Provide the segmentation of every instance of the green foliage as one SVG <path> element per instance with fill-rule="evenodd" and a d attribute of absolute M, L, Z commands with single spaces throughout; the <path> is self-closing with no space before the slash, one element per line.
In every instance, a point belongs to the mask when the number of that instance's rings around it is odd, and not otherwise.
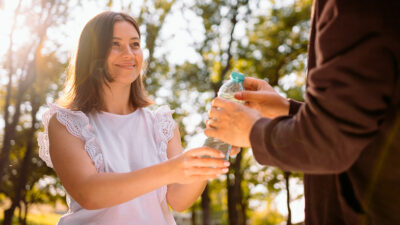
<path fill-rule="evenodd" d="M 152 2 L 144 1 L 144 2 L 139 15 L 137 19 L 140 26 L 145 28 L 145 31 L 142 35 L 142 39 L 144 39 L 146 44 L 145 48 L 149 53 L 147 61 L 147 67 L 145 73 L 146 77 L 145 82 L 147 91 L 151 94 L 155 95 L 157 90 L 158 90 L 165 79 L 170 67 L 168 62 L 165 58 L 165 55 L 161 55 L 160 57 L 155 57 L 156 52 L 162 42 L 160 39 L 160 32 L 164 24 L 166 18 L 171 11 L 172 6 L 175 4 L 176 0 L 169 1 L 165 0 L 159 0 Z"/>
<path fill-rule="evenodd" d="M 249 75 L 258 77 L 263 79 L 267 79 L 272 86 L 278 85 L 279 79 L 286 75 L 296 72 L 301 72 L 299 73 L 305 75 L 305 56 L 307 52 L 308 36 L 311 2 L 310 0 L 299 0 L 291 5 L 279 8 L 273 6 L 268 15 L 255 17 L 253 21 L 247 28 L 247 38 L 241 41 L 239 45 L 239 59 L 244 61 L 238 65 L 238 69 L 243 71 Z"/>
<path fill-rule="evenodd" d="M 6 173 L 0 186 L 0 190 L 10 198 L 15 198 L 16 193 L 19 180 L 21 176 L 20 171 L 27 149 L 28 143 L 31 142 L 35 150 L 29 161 L 29 168 L 26 182 L 22 191 L 23 201 L 29 203 L 49 203 L 54 204 L 58 200 L 64 201 L 64 193 L 60 183 L 55 173 L 51 168 L 47 167 L 43 161 L 38 157 L 36 136 L 32 136 L 31 127 L 32 118 L 29 116 L 33 107 L 31 102 L 27 101 L 24 105 L 28 106 L 23 110 L 23 114 L 17 127 L 17 133 L 13 142 L 10 157 L 10 165 L 6 169 Z M 37 72 L 38 74 L 36 82 L 32 87 L 31 95 L 26 96 L 30 98 L 35 97 L 38 105 L 44 105 L 47 97 L 58 94 L 58 90 L 61 85 L 57 85 L 60 75 L 64 69 L 64 64 L 60 63 L 53 53 L 49 55 L 37 58 Z M 54 182 L 47 182 L 47 186 L 39 186 L 37 182 L 41 179 L 46 177 Z M 39 126 L 36 122 L 33 129 L 38 130 Z"/>
<path fill-rule="evenodd" d="M 264 15 L 252 15 L 251 4 L 241 5 L 238 1 L 236 8 L 243 8 L 237 12 L 231 1 L 198 1 L 190 8 L 203 20 L 204 38 L 202 42 L 193 44 L 203 62 L 191 63 L 187 62 L 175 68 L 173 79 L 175 79 L 174 87 L 178 91 L 174 92 L 177 99 L 183 89 L 203 93 L 212 93 L 225 77 L 219 75 L 224 75 L 222 71 L 227 65 L 232 64 L 232 69 L 240 71 L 248 75 L 264 79 L 277 88 L 288 97 L 298 100 L 303 100 L 305 70 L 311 2 L 310 0 L 299 0 L 290 5 L 279 7 L 272 2 L 272 9 Z M 245 155 L 241 167 L 244 177 L 242 184 L 243 204 L 247 205 L 250 199 L 264 200 L 269 195 L 273 195 L 285 189 L 283 172 L 275 168 L 258 166 L 250 153 Z M 226 196 L 226 188 L 221 180 L 215 180 L 209 184 L 213 213 L 219 217 L 221 211 L 226 211 L 226 203 L 221 196 Z M 233 46 L 230 50 L 226 44 L 230 34 L 226 31 L 221 33 L 222 26 L 227 27 L 232 26 L 232 14 L 241 11 L 236 16 L 245 24 L 247 34 L 239 39 L 233 36 Z M 289 86 L 279 81 L 291 75 L 297 77 L 304 82 L 293 83 Z M 196 106 L 203 117 L 207 118 L 203 110 L 207 109 L 207 101 L 198 101 Z M 251 193 L 250 190 L 260 185 L 266 187 L 267 192 L 259 193 Z M 226 223 L 226 214 L 222 217 L 222 223 Z M 300 173 L 291 176 L 301 177 Z M 229 52 L 233 58 L 228 59 Z M 270 220 L 271 224 L 279 223 Z M 250 215 L 253 209 L 248 209 Z M 284 220 L 280 216 L 278 220 Z"/>
<path fill-rule="evenodd" d="M 51 213 L 47 213 L 45 214 L 28 214 L 27 219 L 27 225 L 53 225 L 57 223 L 61 216 L 61 215 Z M 15 216 L 14 215 L 12 225 L 18 225 L 20 224 L 17 217 Z M 3 221 L 3 216 L 4 215 L 0 214 L 0 225 Z"/>
<path fill-rule="evenodd" d="M 9 73 L 11 72 L 14 81 L 11 87 L 10 99 L 11 117 L 17 115 L 16 131 L 10 142 L 11 146 L 8 165 L 5 169 L 5 175 L 1 177 L 0 192 L 19 207 L 27 208 L 34 203 L 50 203 L 54 204 L 57 199 L 63 198 L 65 193 L 60 189 L 61 185 L 52 169 L 48 168 L 38 156 L 37 149 L 36 132 L 40 127 L 37 121 L 39 116 L 39 109 L 41 105 L 45 105 L 49 98 L 56 98 L 61 87 L 62 73 L 65 71 L 66 63 L 61 61 L 56 48 L 57 44 L 47 39 L 46 32 L 48 28 L 62 22 L 66 17 L 65 13 L 68 7 L 62 4 L 67 2 L 61 1 L 56 2 L 42 1 L 38 5 L 36 1 L 21 8 L 21 14 L 17 19 L 26 23 L 18 25 L 31 30 L 31 42 L 20 43 L 17 47 L 13 46 L 12 61 L 8 60 L 3 62 Z M 21 114 L 15 114 L 15 107 L 21 108 Z M 43 178 L 52 180 L 52 182 L 43 183 Z M 5 128 L 5 132 L 10 131 Z"/>
<path fill-rule="evenodd" d="M 139 13 L 133 14 L 139 22 L 145 50 L 148 54 L 145 81 L 148 91 L 158 104 L 167 104 L 176 111 L 173 117 L 179 124 L 183 147 L 186 147 L 191 136 L 203 132 L 209 104 L 224 79 L 226 79 L 232 70 L 237 70 L 247 75 L 264 79 L 288 97 L 298 100 L 303 100 L 311 0 L 298 0 L 288 5 L 279 5 L 273 0 L 267 2 L 272 6 L 262 14 L 256 9 L 263 1 L 255 0 L 197 0 L 192 2 L 169 0 L 145 0 L 141 6 L 130 2 L 120 8 L 125 11 L 133 11 L 140 8 Z M 29 92 L 24 98 L 23 118 L 18 122 L 18 131 L 13 144 L 10 165 L 7 169 L 7 178 L 1 184 L 0 203 L 6 196 L 13 197 L 21 161 L 26 152 L 27 140 L 35 140 L 40 126 L 36 122 L 34 137 L 29 133 L 33 103 L 41 105 L 56 100 L 62 88 L 67 64 L 56 47 L 48 47 L 61 45 L 55 41 L 47 40 L 41 47 L 40 54 L 36 55 L 35 69 L 37 74 L 35 82 Z M 241 203 L 246 209 L 246 214 L 253 224 L 281 224 L 284 219 L 272 205 L 273 197 L 285 188 L 282 170 L 270 167 L 264 167 L 257 164 L 250 150 L 244 150 L 239 173 L 244 177 L 240 184 L 242 197 Z M 189 60 L 177 66 L 168 62 L 166 53 L 162 53 L 164 40 L 161 33 L 167 18 L 174 10 L 189 11 L 202 21 L 201 27 L 193 27 L 188 19 L 188 31 L 195 29 L 202 29 L 202 38 L 193 40 L 192 48 L 196 51 L 199 60 L 194 62 Z M 23 199 L 28 202 L 54 203 L 64 196 L 63 189 L 53 170 L 47 168 L 37 155 L 37 144 L 31 162 L 31 168 L 23 194 Z M 226 176 L 209 182 L 212 214 L 214 219 L 222 224 L 228 224 L 227 205 L 227 191 Z M 24 46 L 15 50 L 15 68 L 23 70 L 28 53 L 24 49 L 33 49 L 29 46 Z M 26 8 L 27 24 L 31 24 L 32 31 L 36 30 L 41 19 L 33 16 L 34 11 L 30 12 Z M 257 207 L 250 207 L 250 201 L 267 202 L 267 209 L 259 213 Z M 5 91 L 3 84 L 0 88 L 0 105 L 3 110 Z M 107 0 L 102 2 L 105 8 L 110 9 L 119 2 Z M 194 121 L 188 121 L 194 114 L 202 119 L 193 125 Z M 57 20 L 54 26 L 60 25 L 62 20 Z M 301 178 L 301 174 L 292 174 L 292 176 Z M 13 85 L 14 94 L 19 87 Z M 178 9 L 173 9 L 177 5 L 182 7 Z M 2 62 L 5 66 L 7 63 L 3 58 Z M 262 187 L 262 191 L 253 191 Z M 195 126 L 191 130 L 188 126 Z M 167 94 L 161 92 L 166 90 Z"/>

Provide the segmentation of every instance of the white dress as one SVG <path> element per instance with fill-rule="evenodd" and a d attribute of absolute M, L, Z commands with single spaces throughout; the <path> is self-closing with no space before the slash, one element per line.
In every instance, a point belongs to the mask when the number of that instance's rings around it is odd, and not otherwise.
<path fill-rule="evenodd" d="M 103 112 L 85 114 L 79 111 L 72 111 L 50 103 L 49 108 L 43 116 L 44 132 L 39 133 L 38 139 L 39 147 L 39 155 L 49 167 L 53 167 L 49 154 L 48 125 L 49 120 L 53 114 L 57 113 L 56 117 L 60 123 L 64 125 L 71 134 L 85 141 L 85 149 L 99 172 L 113 172 L 118 173 L 129 172 L 160 163 L 167 160 L 166 150 L 168 142 L 173 136 L 175 124 L 171 116 L 173 112 L 167 106 L 163 106 L 154 111 L 144 108 L 140 108 L 128 115 L 120 115 Z M 163 187 L 116 206 L 95 210 L 88 210 L 81 207 L 72 197 L 67 194 L 67 201 L 70 210 L 61 218 L 57 225 L 108 225 L 112 224 L 119 225 L 176 225 L 175 221 L 166 201 L 166 186 Z"/>

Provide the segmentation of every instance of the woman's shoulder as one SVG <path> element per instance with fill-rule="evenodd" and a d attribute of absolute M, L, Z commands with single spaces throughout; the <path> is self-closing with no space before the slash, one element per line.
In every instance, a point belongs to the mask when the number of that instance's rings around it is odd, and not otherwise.
<path fill-rule="evenodd" d="M 75 111 L 53 104 L 48 104 L 48 108 L 42 117 L 42 122 L 44 126 L 44 130 L 38 134 L 39 155 L 46 163 L 49 167 L 53 167 L 49 153 L 49 131 L 56 137 L 64 137 L 79 142 L 85 142 L 85 149 L 89 154 L 93 161 L 98 171 L 103 171 L 104 164 L 102 158 L 101 152 L 100 152 L 96 142 L 95 135 L 93 132 L 89 123 L 89 119 L 87 115 L 81 111 Z"/>
<path fill-rule="evenodd" d="M 155 139 L 158 144 L 158 153 L 163 161 L 168 160 L 166 151 L 168 142 L 173 138 L 174 134 L 174 130 L 177 125 L 172 116 L 173 112 L 168 105 L 163 105 L 161 106 L 156 106 L 148 107 L 143 109 L 144 112 L 151 116 L 154 131 Z"/>
<path fill-rule="evenodd" d="M 86 114 L 81 111 L 77 110 L 70 109 L 59 105 L 55 103 L 49 103 L 48 106 L 48 111 L 53 114 L 56 112 L 60 112 L 77 116 L 83 117 L 87 117 Z"/>
<path fill-rule="evenodd" d="M 175 110 L 171 110 L 169 106 L 167 105 L 162 105 L 160 106 L 154 106 L 141 108 L 144 114 L 153 117 L 154 119 L 158 117 L 171 116 L 172 118 L 172 114 L 176 111 Z"/>
<path fill-rule="evenodd" d="M 48 107 L 46 111 L 44 113 L 42 117 L 42 121 L 46 126 L 47 122 L 49 122 L 52 117 L 57 117 L 57 119 L 61 122 L 63 122 L 59 120 L 69 119 L 80 120 L 87 120 L 88 118 L 86 114 L 81 111 L 73 110 L 60 106 L 54 103 L 50 103 L 46 106 Z"/>
<path fill-rule="evenodd" d="M 161 105 L 163 106 L 154 107 L 151 111 L 152 116 L 154 123 L 154 127 L 156 132 L 156 136 L 160 139 L 166 140 L 170 140 L 172 138 L 173 134 L 173 129 L 175 128 L 176 124 L 172 116 L 175 110 L 171 110 L 169 106 L 167 105 Z"/>
<path fill-rule="evenodd" d="M 58 127 L 61 125 L 67 129 L 71 134 L 78 137 L 82 137 L 82 129 L 89 124 L 89 120 L 87 115 L 81 111 L 77 111 L 65 108 L 60 106 L 56 104 L 50 103 L 52 104 L 48 104 L 48 110 L 43 114 L 42 119 L 45 128 L 49 127 L 51 121 L 53 127 Z"/>

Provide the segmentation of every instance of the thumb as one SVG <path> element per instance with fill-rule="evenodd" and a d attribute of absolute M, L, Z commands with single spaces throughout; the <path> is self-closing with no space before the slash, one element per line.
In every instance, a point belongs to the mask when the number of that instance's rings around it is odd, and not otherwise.
<path fill-rule="evenodd" d="M 242 92 L 238 92 L 234 95 L 236 99 L 241 100 L 248 102 L 258 102 L 264 100 L 265 100 L 266 97 L 265 94 L 262 93 L 258 91 L 240 91 Z"/>

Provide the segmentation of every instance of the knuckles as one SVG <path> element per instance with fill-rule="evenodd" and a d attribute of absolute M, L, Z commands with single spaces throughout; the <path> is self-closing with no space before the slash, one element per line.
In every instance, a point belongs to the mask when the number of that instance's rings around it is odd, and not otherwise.
<path fill-rule="evenodd" d="M 190 159 L 185 157 L 183 161 L 183 166 L 186 168 L 190 166 L 191 162 L 190 163 L 191 160 Z"/>

